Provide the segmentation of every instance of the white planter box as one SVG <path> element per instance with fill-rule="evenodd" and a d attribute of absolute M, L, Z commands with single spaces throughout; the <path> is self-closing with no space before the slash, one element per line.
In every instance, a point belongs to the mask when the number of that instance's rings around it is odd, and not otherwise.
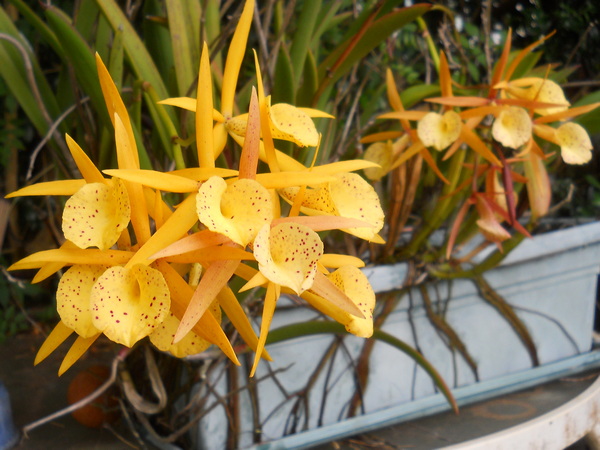
<path fill-rule="evenodd" d="M 541 365 L 589 351 L 591 347 L 598 275 L 600 267 L 600 222 L 541 235 L 525 241 L 504 260 L 501 266 L 484 274 L 491 286 L 513 306 L 533 337 Z M 305 403 L 295 394 L 304 389 L 308 377 L 318 365 L 324 353 L 336 338 L 330 335 L 318 335 L 271 345 L 268 349 L 275 362 L 269 364 L 262 362 L 256 375 L 259 410 L 263 440 L 279 439 L 286 433 L 302 431 L 306 422 L 309 429 L 332 424 L 346 418 L 348 403 L 356 389 L 355 374 L 349 368 L 354 364 L 365 341 L 349 335 L 343 339 L 344 350 L 338 349 L 332 364 L 327 363 L 313 384 Z M 456 280 L 451 283 L 441 282 L 428 289 L 432 301 L 447 305 L 445 318 L 458 334 L 478 366 L 479 379 L 483 381 L 531 368 L 531 358 L 517 335 L 496 310 L 479 297 L 475 284 L 469 280 Z M 434 395 L 436 391 L 430 377 L 407 356 L 385 343 L 377 342 L 373 350 L 367 388 L 363 395 L 366 414 Z M 452 352 L 427 318 L 418 289 L 411 289 L 412 307 L 406 294 L 384 324 L 383 330 L 414 346 L 413 334 L 417 336 L 418 346 L 451 387 L 465 386 L 476 382 L 473 373 L 458 352 Z M 227 418 L 223 407 L 219 407 L 201 421 L 198 429 L 200 445 L 206 448 L 222 448 L 225 442 Z M 381 293 L 401 288 L 407 268 L 402 264 L 364 269 L 376 291 Z M 254 427 L 252 417 L 253 407 L 245 391 L 241 393 L 240 447 L 251 446 Z M 317 318 L 315 311 L 301 309 L 277 313 L 271 328 Z M 222 377 L 214 387 L 220 395 L 225 395 L 225 384 Z M 269 369 L 276 372 L 278 383 L 268 377 Z M 245 383 L 248 375 L 240 368 L 240 382 Z"/>

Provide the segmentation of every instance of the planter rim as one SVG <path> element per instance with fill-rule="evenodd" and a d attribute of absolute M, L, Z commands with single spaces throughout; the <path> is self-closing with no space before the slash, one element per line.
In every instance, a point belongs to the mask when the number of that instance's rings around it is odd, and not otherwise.
<path fill-rule="evenodd" d="M 505 257 L 497 267 L 504 267 L 519 264 L 534 260 L 600 243 L 600 220 L 590 223 L 571 227 L 555 231 L 534 235 L 531 239 L 526 239 Z M 362 269 L 371 282 L 376 293 L 386 292 L 404 287 L 408 265 L 405 261 L 391 264 L 371 265 Z M 491 244 L 473 259 L 473 263 L 479 263 L 496 250 L 496 246 Z M 475 241 L 474 245 L 479 244 Z"/>

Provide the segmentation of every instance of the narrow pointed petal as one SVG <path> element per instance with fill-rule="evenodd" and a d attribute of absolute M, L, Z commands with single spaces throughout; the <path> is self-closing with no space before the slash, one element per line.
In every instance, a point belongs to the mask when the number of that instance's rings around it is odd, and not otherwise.
<path fill-rule="evenodd" d="M 428 114 L 432 114 L 425 111 L 408 111 L 402 110 L 404 111 L 397 111 L 385 113 L 376 117 L 379 119 L 395 119 L 415 121 L 421 120 Z"/>
<path fill-rule="evenodd" d="M 364 261 L 357 257 L 349 255 L 336 254 L 332 254 L 326 253 L 321 258 L 319 262 L 324 266 L 328 268 L 339 268 L 343 266 L 353 266 L 359 268 L 364 267 L 365 265 Z"/>
<path fill-rule="evenodd" d="M 156 265 L 163 275 L 168 284 L 171 295 L 171 310 L 175 316 L 181 320 L 190 301 L 193 295 L 194 291 L 190 286 L 172 266 L 164 261 L 158 260 Z M 193 332 L 201 338 L 210 342 L 218 346 L 229 359 L 239 367 L 240 363 L 230 343 L 218 322 L 212 314 L 204 314 L 193 328 Z"/>
<path fill-rule="evenodd" d="M 260 114 L 262 140 L 260 148 L 262 152 L 260 158 L 268 164 L 271 173 L 276 173 L 281 170 L 279 160 L 280 159 L 274 145 L 268 113 L 268 109 L 270 105 L 270 99 L 267 99 L 264 92 L 264 87 L 258 57 L 255 50 L 253 51 L 256 69 L 257 85 L 257 90 Z M 293 158 L 288 158 L 290 159 L 297 163 Z"/>
<path fill-rule="evenodd" d="M 83 264 L 98 265 L 105 265 L 109 266 L 127 263 L 135 253 L 129 251 L 113 250 L 109 250 L 70 248 L 62 248 L 37 252 L 24 258 L 10 266 L 8 270 L 21 270 L 39 268 L 50 262 L 55 262 L 67 265 Z"/>
<path fill-rule="evenodd" d="M 334 216 L 320 215 L 318 216 L 295 216 L 285 217 L 273 220 L 272 225 L 273 226 L 283 223 L 294 223 L 303 225 L 308 227 L 315 231 L 322 231 L 338 229 L 362 227 L 374 227 L 374 225 L 364 220 L 346 217 Z"/>
<path fill-rule="evenodd" d="M 331 303 L 331 304 L 347 313 L 357 317 L 358 318 L 365 318 L 364 314 L 358 306 L 326 276 L 317 271 L 314 283 L 310 290 L 314 293 L 320 296 Z"/>
<path fill-rule="evenodd" d="M 179 319 L 170 311 L 168 315 L 162 323 L 158 325 L 154 331 L 149 335 L 149 339 L 155 347 L 162 351 L 168 352 L 179 358 L 197 354 L 206 350 L 212 344 L 201 338 L 191 331 L 177 344 L 173 344 L 175 333 L 180 323 Z M 218 322 L 220 322 L 221 316 L 221 311 L 216 301 L 210 306 L 210 311 Z"/>
<path fill-rule="evenodd" d="M 195 180 L 170 173 L 165 173 L 153 170 L 131 169 L 109 169 L 102 171 L 110 176 L 116 177 L 166 192 L 184 193 L 195 192 L 198 188 L 198 184 Z"/>
<path fill-rule="evenodd" d="M 59 321 L 52 331 L 48 336 L 38 351 L 35 358 L 34 365 L 37 365 L 45 359 L 69 337 L 74 331 L 70 328 L 65 325 L 62 321 Z"/>
<path fill-rule="evenodd" d="M 93 286 L 90 297 L 93 324 L 111 340 L 131 348 L 138 341 L 152 333 L 156 326 L 162 322 L 168 313 L 170 305 L 170 295 L 168 286 L 160 271 L 138 263 L 129 269 L 121 266 L 112 267 L 104 272 Z"/>
<path fill-rule="evenodd" d="M 476 206 L 480 218 L 476 222 L 480 230 L 485 237 L 487 239 L 492 242 L 499 243 L 510 238 L 510 233 L 502 227 L 495 215 L 493 210 L 488 203 L 488 201 L 479 194 L 476 199 Z"/>
<path fill-rule="evenodd" d="M 199 166 L 202 168 L 209 168 L 214 167 L 213 132 L 213 101 L 212 80 L 208 46 L 204 41 L 200 62 L 197 92 L 195 123 L 196 127 L 196 141 Z"/>
<path fill-rule="evenodd" d="M 243 260 L 250 261 L 256 260 L 252 253 L 245 251 L 239 247 L 219 246 L 214 246 L 188 252 L 183 254 L 166 257 L 165 260 L 172 263 L 186 264 L 201 263 L 206 263 L 215 261 L 234 260 L 239 262 Z"/>
<path fill-rule="evenodd" d="M 263 352 L 271 322 L 274 314 L 276 303 L 280 294 L 280 286 L 274 283 L 269 283 L 265 297 L 261 325 L 261 330 L 254 361 L 250 373 L 250 377 L 253 377 L 256 371 L 262 352 Z"/>
<path fill-rule="evenodd" d="M 313 167 L 310 172 L 321 174 L 334 175 L 348 172 L 352 172 L 372 167 L 376 167 L 379 165 L 377 163 L 369 161 L 357 159 L 358 160 L 340 161 L 331 163 Z"/>
<path fill-rule="evenodd" d="M 70 268 L 64 273 L 59 282 L 56 295 L 57 310 L 62 322 L 68 327 L 76 332 L 81 337 L 88 338 L 96 335 L 102 332 L 93 323 L 92 318 L 90 298 L 93 286 L 98 279 L 108 268 L 107 266 L 75 265 Z"/>
<path fill-rule="evenodd" d="M 528 154 L 526 159 L 523 164 L 526 177 L 528 178 L 526 186 L 532 215 L 534 221 L 547 214 L 551 203 L 551 184 L 547 170 L 543 160 L 539 155 L 532 151 Z"/>
<path fill-rule="evenodd" d="M 203 230 L 187 236 L 162 249 L 150 257 L 153 259 L 163 258 L 175 255 L 178 255 L 217 245 L 227 242 L 231 242 L 226 236 L 209 230 Z"/>
<path fill-rule="evenodd" d="M 536 118 L 535 122 L 536 124 L 549 123 L 561 120 L 566 120 L 580 115 L 585 114 L 595 109 L 600 106 L 600 102 L 592 104 L 571 108 L 561 112 L 553 114 L 549 114 L 545 116 Z"/>
<path fill-rule="evenodd" d="M 440 52 L 440 68 L 439 70 L 440 86 L 442 97 L 452 97 L 452 81 L 449 67 L 448 62 L 446 56 L 444 52 Z"/>
<path fill-rule="evenodd" d="M 100 171 L 96 167 L 87 155 L 75 141 L 67 134 L 65 137 L 67 145 L 74 160 L 81 174 L 88 183 L 101 183 L 105 181 Z"/>
<path fill-rule="evenodd" d="M 375 133 L 361 137 L 360 143 L 364 144 L 368 144 L 377 142 L 381 141 L 392 140 L 399 138 L 405 134 L 403 131 L 387 131 L 383 132 Z"/>
<path fill-rule="evenodd" d="M 219 304 L 229 319 L 244 341 L 253 351 L 257 352 L 258 346 L 258 339 L 249 320 L 240 304 L 238 299 L 230 288 L 226 286 L 218 295 Z M 272 361 L 272 359 L 266 350 L 262 350 L 262 357 L 268 361 Z"/>
<path fill-rule="evenodd" d="M 270 282 L 269 281 L 259 270 L 250 280 L 248 280 L 246 284 L 240 288 L 238 292 L 241 293 L 260 286 L 266 286 L 266 284 Z"/>
<path fill-rule="evenodd" d="M 127 110 L 119 93 L 117 88 L 112 79 L 106 67 L 102 61 L 98 53 L 96 53 L 96 64 L 101 87 L 108 111 L 110 117 L 116 130 L 115 116 L 118 116 L 123 124 L 124 132 L 122 136 L 127 140 L 127 145 L 129 149 L 135 149 L 136 145 L 132 127 Z M 132 162 L 132 167 L 119 166 L 122 168 L 139 168 L 139 157 L 138 153 L 132 151 L 129 156 Z"/>
<path fill-rule="evenodd" d="M 360 337 L 367 338 L 372 336 L 373 332 L 373 312 L 375 305 L 375 294 L 367 278 L 358 268 L 351 266 L 344 266 L 331 273 L 328 277 L 331 282 L 348 296 L 362 312 L 364 318 L 360 318 L 353 315 L 347 314 L 347 320 L 343 323 L 348 332 Z"/>
<path fill-rule="evenodd" d="M 246 0 L 243 10 L 232 39 L 230 45 L 226 60 L 223 77 L 221 103 L 221 110 L 225 117 L 231 117 L 234 103 L 234 98 L 239 72 L 246 48 L 247 41 L 254 11 L 254 0 Z"/>
<path fill-rule="evenodd" d="M 309 116 L 309 117 L 314 118 L 326 118 L 333 119 L 336 117 L 332 115 L 323 111 L 317 109 L 304 107 L 298 107 L 295 109 L 297 109 Z"/>
<path fill-rule="evenodd" d="M 64 358 L 59 368 L 58 375 L 60 376 L 66 372 L 75 362 L 79 360 L 83 354 L 87 351 L 100 335 L 101 334 L 96 335 L 88 338 L 78 337 L 73 344 Z"/>
<path fill-rule="evenodd" d="M 256 179 L 256 174 L 259 157 L 259 146 L 261 125 L 260 122 L 260 114 L 257 94 L 254 86 L 252 89 L 247 126 L 244 143 L 240 157 L 239 168 L 239 175 L 240 179 L 246 178 L 252 180 Z"/>
<path fill-rule="evenodd" d="M 225 261 L 217 261 L 213 263 L 207 268 L 200 281 L 195 291 L 187 308 L 175 335 L 173 342 L 178 343 L 197 323 L 207 310 L 219 293 L 227 283 L 233 274 L 239 262 L 237 261 L 227 260 Z"/>
<path fill-rule="evenodd" d="M 237 176 L 240 173 L 236 170 L 221 168 L 187 168 L 173 171 L 168 173 L 182 177 L 188 178 L 192 180 L 199 181 L 205 181 L 214 176 L 225 178 Z"/>
<path fill-rule="evenodd" d="M 24 187 L 5 196 L 5 198 L 11 198 L 23 196 L 41 196 L 62 195 L 69 196 L 73 195 L 87 183 L 84 179 L 77 179 L 73 180 L 61 180 L 39 183 Z"/>
<path fill-rule="evenodd" d="M 331 175 L 315 172 L 304 172 L 273 172 L 257 174 L 256 179 L 262 186 L 268 189 L 279 189 L 289 187 L 305 185 L 313 186 L 321 184 L 326 182 L 335 181 L 335 178 Z"/>
<path fill-rule="evenodd" d="M 154 233 L 150 239 L 138 250 L 128 263 L 129 267 L 139 263 L 146 264 L 150 264 L 152 260 L 151 256 L 179 239 L 186 234 L 197 221 L 197 217 L 195 205 L 195 196 L 191 195 L 184 200 L 170 217 L 166 220 L 164 225 Z"/>
<path fill-rule="evenodd" d="M 71 241 L 81 248 L 86 248 L 94 246 L 104 250 L 109 248 L 116 243 L 121 233 L 129 223 L 131 212 L 129 197 L 123 182 L 115 178 L 109 183 L 88 183 L 67 200 L 63 213 L 62 228 L 65 238 Z"/>
<path fill-rule="evenodd" d="M 259 270 L 273 283 L 288 287 L 298 294 L 311 287 L 316 273 L 317 262 L 323 253 L 323 244 L 319 236 L 312 230 L 304 225 L 285 223 L 271 227 L 267 224 L 263 226 L 257 235 L 254 242 L 254 255 L 259 264 Z"/>
<path fill-rule="evenodd" d="M 466 126 L 462 128 L 460 138 L 476 152 L 480 154 L 483 158 L 495 165 L 499 167 L 503 166 L 501 162 L 493 153 L 489 148 L 469 127 Z"/>

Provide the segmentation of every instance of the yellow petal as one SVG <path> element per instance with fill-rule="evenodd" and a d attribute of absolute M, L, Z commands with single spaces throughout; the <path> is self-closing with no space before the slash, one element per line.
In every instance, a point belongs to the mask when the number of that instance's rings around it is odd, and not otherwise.
<path fill-rule="evenodd" d="M 527 189 L 528 197 L 533 219 L 535 221 L 539 218 L 544 216 L 548 212 L 551 202 L 551 185 L 547 170 L 543 160 L 536 152 L 530 150 L 523 164 L 524 168 L 524 173 L 528 180 L 526 185 Z"/>
<path fill-rule="evenodd" d="M 177 175 L 173 173 L 165 173 L 153 170 L 131 169 L 109 169 L 102 171 L 108 175 L 144 185 L 156 189 L 168 192 L 182 193 L 195 192 L 198 188 L 198 183 L 190 178 Z"/>
<path fill-rule="evenodd" d="M 259 269 L 265 277 L 274 283 L 290 288 L 298 294 L 311 287 L 316 273 L 317 262 L 323 253 L 323 244 L 318 234 L 306 226 L 290 223 L 285 223 L 271 227 L 267 224 L 262 227 L 254 241 L 254 255 L 259 264 Z"/>
<path fill-rule="evenodd" d="M 462 125 L 462 121 L 459 115 L 453 111 L 447 111 L 442 115 L 431 112 L 427 114 L 418 122 L 417 133 L 424 145 L 428 147 L 433 147 L 438 150 L 442 150 L 446 148 L 456 141 L 460 135 Z"/>
<path fill-rule="evenodd" d="M 176 241 L 186 234 L 189 230 L 197 221 L 197 216 L 195 208 L 195 196 L 190 195 L 179 205 L 175 211 L 165 222 L 162 227 L 155 232 L 152 236 L 133 256 L 127 264 L 129 268 L 137 263 L 150 264 L 153 259 L 152 255 Z"/>
<path fill-rule="evenodd" d="M 88 183 L 67 200 L 63 214 L 62 229 L 66 239 L 71 241 L 81 248 L 95 246 L 103 250 L 109 248 L 116 243 L 121 233 L 126 227 L 129 222 L 131 211 L 128 194 L 123 183 L 119 179 L 114 179 L 109 183 Z"/>
<path fill-rule="evenodd" d="M 133 346 L 136 342 L 150 334 L 164 319 L 168 313 L 170 305 L 170 295 L 168 287 L 162 274 L 157 270 L 144 265 L 138 264 L 129 269 L 119 266 L 113 267 L 105 271 L 93 286 L 90 298 L 91 302 L 92 318 L 94 325 L 113 341 L 129 347 Z"/>
<path fill-rule="evenodd" d="M 117 141 L 118 147 L 120 138 L 125 140 L 124 147 L 131 151 L 126 157 L 131 159 L 132 166 L 124 166 L 120 165 L 121 168 L 139 168 L 139 156 L 136 150 L 136 144 L 129 116 L 126 108 L 116 86 L 98 53 L 96 53 L 96 64 L 101 87 L 109 115 L 117 132 L 117 126 L 115 121 L 117 116 L 122 122 L 124 132 L 121 136 L 118 132 Z"/>
<path fill-rule="evenodd" d="M 212 177 L 201 186 L 197 195 L 197 211 L 199 220 L 210 230 L 223 234 L 244 247 L 253 240 L 261 226 L 271 221 L 273 217 L 273 207 L 269 191 L 256 181 L 249 179 L 239 179 L 228 185 L 222 178 Z"/>
<path fill-rule="evenodd" d="M 175 333 L 180 323 L 179 319 L 170 311 L 164 321 L 156 327 L 154 331 L 149 336 L 150 342 L 160 350 L 169 352 L 176 357 L 181 358 L 200 353 L 207 349 L 212 344 L 201 338 L 191 331 L 180 341 L 176 344 L 173 344 Z M 217 320 L 220 321 L 221 315 L 221 311 L 216 302 L 214 302 L 210 310 Z"/>
<path fill-rule="evenodd" d="M 570 104 L 567 100 L 561 87 L 554 81 L 547 79 L 533 77 L 509 82 L 511 86 L 528 86 L 526 89 L 512 90 L 508 87 L 508 92 L 519 98 L 523 98 L 529 100 L 534 100 L 539 102 L 563 105 L 563 106 L 535 109 L 536 113 L 544 116 L 546 115 L 559 113 L 568 109 Z"/>
<path fill-rule="evenodd" d="M 209 168 L 214 167 L 213 134 L 213 102 L 212 81 L 209 57 L 209 51 L 206 42 L 204 42 L 201 55 L 198 80 L 195 122 L 196 128 L 196 141 L 199 166 L 203 168 Z"/>
<path fill-rule="evenodd" d="M 528 113 L 525 109 L 517 107 L 508 107 L 502 109 L 498 116 L 495 120 L 492 127 L 492 134 L 495 140 L 499 142 L 504 146 L 513 149 L 517 149 L 526 143 L 531 139 L 532 129 L 532 123 Z"/>
<path fill-rule="evenodd" d="M 43 267 L 45 264 L 54 262 L 66 265 L 82 264 L 97 265 L 114 265 L 127 263 L 135 253 L 128 251 L 90 249 L 70 248 L 64 247 L 56 249 L 37 252 L 24 258 L 10 266 L 8 270 L 23 270 Z"/>
<path fill-rule="evenodd" d="M 217 176 L 223 178 L 237 176 L 239 171 L 230 169 L 218 168 L 187 168 L 173 171 L 168 173 L 182 177 L 188 178 L 197 181 L 204 181 L 213 176 Z"/>
<path fill-rule="evenodd" d="M 556 139 L 561 148 L 561 155 L 564 161 L 569 164 L 584 164 L 590 161 L 592 157 L 592 144 L 589 136 L 586 130 L 580 125 L 572 122 L 568 122 L 560 126 L 556 131 Z"/>
<path fill-rule="evenodd" d="M 391 143 L 387 142 L 379 142 L 372 144 L 368 147 L 363 156 L 364 159 L 378 164 L 381 167 L 368 168 L 364 169 L 365 176 L 372 181 L 377 181 L 387 174 L 391 168 L 393 157 L 393 152 Z"/>
<path fill-rule="evenodd" d="M 240 69 L 246 48 L 249 31 L 251 25 L 254 9 L 254 0 L 246 0 L 240 19 L 236 27 L 228 52 L 223 76 L 221 102 L 221 109 L 225 117 L 230 117 L 233 110 L 235 90 Z"/>
<path fill-rule="evenodd" d="M 372 240 L 378 232 L 382 229 L 384 222 L 384 214 L 380 204 L 379 198 L 372 186 L 356 173 L 345 173 L 337 176 L 338 180 L 337 182 L 329 184 L 331 198 L 339 215 L 346 218 L 352 218 L 364 221 L 372 225 L 369 227 L 356 227 L 344 229 L 348 233 L 366 240 Z"/>
<path fill-rule="evenodd" d="M 260 335 L 254 360 L 250 373 L 250 377 L 253 377 L 263 352 L 271 322 L 274 314 L 276 303 L 280 295 L 280 286 L 273 283 L 269 283 L 265 297 L 265 299 L 262 317 Z"/>
<path fill-rule="evenodd" d="M 183 339 L 186 335 L 198 322 L 203 316 L 219 293 L 227 283 L 233 274 L 239 262 L 230 260 L 217 261 L 210 265 L 204 273 L 187 307 L 180 324 L 175 334 L 174 341 L 176 343 Z"/>
<path fill-rule="evenodd" d="M 275 139 L 280 139 L 293 142 L 302 147 L 307 146 L 317 146 L 319 138 L 318 133 L 314 124 L 310 117 L 303 111 L 291 105 L 283 103 L 279 103 L 271 106 L 268 110 L 269 120 L 270 118 L 272 137 Z"/>
<path fill-rule="evenodd" d="M 34 365 L 37 365 L 53 352 L 59 346 L 73 333 L 73 330 L 65 325 L 61 320 L 55 327 L 45 340 L 44 342 L 38 351 L 35 358 Z"/>
<path fill-rule="evenodd" d="M 305 171 L 299 172 L 289 172 L 273 172 L 257 174 L 256 176 L 256 180 L 267 189 L 277 189 L 296 186 L 305 185 L 312 186 L 335 180 L 334 176 L 315 172 L 309 172 Z"/>
<path fill-rule="evenodd" d="M 363 260 L 357 257 L 349 255 L 333 254 L 325 253 L 321 258 L 319 262 L 324 266 L 330 268 L 339 268 L 343 266 L 353 266 L 358 268 L 366 266 Z"/>
<path fill-rule="evenodd" d="M 65 137 L 67 145 L 79 170 L 84 178 L 89 183 L 100 182 L 104 182 L 104 178 L 101 173 L 96 167 L 87 155 L 75 141 L 67 134 Z"/>
<path fill-rule="evenodd" d="M 90 296 L 93 286 L 97 280 L 108 268 L 107 266 L 75 265 L 70 268 L 64 273 L 59 282 L 56 294 L 57 310 L 62 322 L 77 333 L 81 337 L 88 338 L 98 334 L 102 331 L 95 327 L 92 320 L 92 316 L 90 308 Z"/>
<path fill-rule="evenodd" d="M 510 238 L 510 233 L 502 227 L 492 209 L 487 202 L 482 196 L 478 196 L 476 206 L 480 218 L 476 222 L 485 238 L 490 241 L 498 243 Z"/>
<path fill-rule="evenodd" d="M 96 335 L 88 338 L 84 338 L 79 336 L 75 341 L 64 358 L 59 368 L 58 375 L 60 376 L 68 370 L 90 347 L 96 340 L 101 334 Z"/>
<path fill-rule="evenodd" d="M 10 198 L 22 196 L 36 196 L 59 195 L 66 195 L 70 196 L 74 194 L 86 184 L 85 179 L 77 179 L 75 180 L 61 180 L 39 183 L 24 187 L 5 196 L 5 198 Z"/>
<path fill-rule="evenodd" d="M 375 294 L 366 276 L 358 268 L 351 266 L 342 266 L 327 277 L 356 304 L 363 314 L 365 318 L 359 318 L 346 312 L 347 320 L 343 322 L 347 331 L 357 336 L 365 338 L 371 337 L 373 332 L 373 310 L 375 306 Z"/>
<path fill-rule="evenodd" d="M 172 299 L 171 306 L 171 310 L 178 319 L 182 318 L 194 292 L 192 288 L 171 265 L 164 261 L 158 260 L 156 265 L 164 276 L 168 284 Z M 194 333 L 200 337 L 218 346 L 229 359 L 237 365 L 241 365 L 240 364 L 230 343 L 219 323 L 212 314 L 204 314 L 193 329 Z M 239 310 L 241 308 L 236 300 Z"/>

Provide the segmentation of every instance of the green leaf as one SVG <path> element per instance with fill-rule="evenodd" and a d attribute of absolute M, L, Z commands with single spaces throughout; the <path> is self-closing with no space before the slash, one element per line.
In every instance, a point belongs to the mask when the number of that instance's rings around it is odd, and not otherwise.
<path fill-rule="evenodd" d="M 587 130 L 589 134 L 596 134 L 600 133 L 600 108 L 597 108 L 575 119 L 573 119 Z M 573 106 L 574 107 L 582 106 L 597 102 L 600 102 L 600 91 L 597 91 L 587 95 L 575 103 Z"/>
<path fill-rule="evenodd" d="M 294 74 L 291 60 L 286 48 L 285 45 L 281 45 L 276 63 L 274 81 L 272 93 L 272 104 L 279 103 L 284 103 L 295 104 L 295 81 L 297 78 Z"/>
<path fill-rule="evenodd" d="M 454 411 L 458 413 L 458 406 L 448 386 L 442 377 L 428 360 L 419 352 L 401 340 L 379 329 L 375 329 L 372 338 L 386 343 L 398 349 L 410 357 L 421 367 L 425 370 L 446 398 Z M 328 321 L 309 321 L 306 322 L 288 325 L 270 331 L 267 337 L 267 344 L 271 344 L 305 336 L 319 334 L 349 334 L 346 330 L 344 326 L 336 322 Z"/>
<path fill-rule="evenodd" d="M 65 62 L 72 65 L 77 79 L 85 93 L 89 95 L 94 108 L 100 116 L 105 126 L 111 127 L 112 123 L 108 115 L 101 89 L 98 80 L 95 59 L 91 49 L 79 33 L 73 26 L 69 17 L 57 8 L 53 6 L 49 6 L 45 11 L 45 15 L 49 25 L 64 49 L 67 59 Z"/>
<path fill-rule="evenodd" d="M 167 0 L 166 4 L 171 42 L 173 52 L 179 96 L 190 96 L 191 92 L 191 88 L 197 76 L 199 61 L 199 50 L 198 45 L 200 40 L 199 29 L 193 25 L 200 20 L 200 5 L 194 1 Z"/>
<path fill-rule="evenodd" d="M 298 106 L 310 106 L 311 100 L 316 92 L 318 84 L 318 76 L 316 60 L 312 51 L 309 51 L 307 55 L 302 78 L 303 82 L 299 89 L 297 91 L 295 104 Z"/>
<path fill-rule="evenodd" d="M 435 96 L 440 94 L 440 89 L 439 85 L 422 84 L 416 85 L 403 90 L 400 95 L 403 104 L 405 109 L 409 109 L 426 98 Z"/>
<path fill-rule="evenodd" d="M 35 56 L 30 50 L 30 45 L 24 39 L 3 8 L 0 7 L 0 31 L 16 40 L 24 50 L 28 59 L 31 63 L 33 74 L 41 97 L 42 105 L 37 102 L 28 79 L 23 56 L 14 44 L 4 39 L 0 39 L 0 75 L 6 83 L 8 89 L 18 102 L 40 135 L 45 135 L 50 125 L 41 108 L 46 108 L 51 120 L 59 115 L 59 112 L 56 99 L 36 60 Z"/>
<path fill-rule="evenodd" d="M 322 0 L 307 0 L 302 4 L 302 8 L 297 26 L 290 49 L 290 57 L 292 68 L 292 72 L 294 76 L 293 80 L 299 80 L 302 73 L 306 58 L 310 45 L 318 14 L 321 8 Z M 296 91 L 296 86 L 294 85 L 293 93 Z"/>
<path fill-rule="evenodd" d="M 355 40 L 355 34 L 351 36 L 333 51 L 319 66 L 319 70 L 320 90 L 324 86 L 333 83 L 346 73 L 357 63 L 395 31 L 419 17 L 431 9 L 433 5 L 423 4 L 418 4 L 413 6 L 400 9 L 385 15 L 372 22 L 364 32 L 358 41 Z"/>
<path fill-rule="evenodd" d="M 164 99 L 169 97 L 166 87 L 147 49 L 134 28 L 118 5 L 114 0 L 96 0 L 103 13 L 111 25 L 113 30 L 122 29 L 124 38 L 124 48 L 133 70 L 138 79 L 151 84 L 160 99 Z M 173 122 L 178 125 L 177 119 L 173 110 L 169 108 L 168 112 Z"/>

